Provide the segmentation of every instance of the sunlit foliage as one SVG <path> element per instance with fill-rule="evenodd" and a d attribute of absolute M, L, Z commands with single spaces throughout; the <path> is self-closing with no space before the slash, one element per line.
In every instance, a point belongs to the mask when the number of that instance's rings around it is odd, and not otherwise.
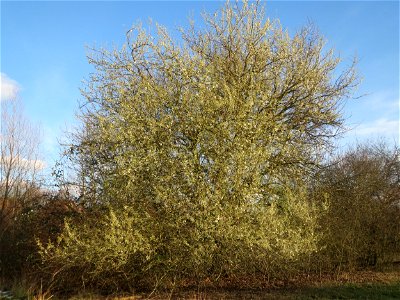
<path fill-rule="evenodd" d="M 103 49 L 93 51 L 88 61 L 96 68 L 83 91 L 84 100 L 81 113 L 82 129 L 75 133 L 73 143 L 65 154 L 77 168 L 75 186 L 79 191 L 79 201 L 97 216 L 79 225 L 69 223 L 57 242 L 41 245 L 41 254 L 47 270 L 58 286 L 90 285 L 99 288 L 154 288 L 158 284 L 164 287 L 207 280 L 214 282 L 249 276 L 264 278 L 282 278 L 299 271 L 319 249 L 317 216 L 324 206 L 309 202 L 304 181 L 313 169 L 319 165 L 322 152 L 341 129 L 340 106 L 357 83 L 353 64 L 340 74 L 338 67 L 340 60 L 332 50 L 324 48 L 324 39 L 310 26 L 292 35 L 285 31 L 278 22 L 266 19 L 260 4 L 228 3 L 214 15 L 204 15 L 205 26 L 198 30 L 193 22 L 190 28 L 181 30 L 181 42 L 174 40 L 163 27 L 156 25 L 154 35 L 139 25 L 128 32 L 126 45 L 121 49 L 110 51 Z"/>
<path fill-rule="evenodd" d="M 289 177 L 296 177 L 317 164 L 320 152 L 341 129 L 340 105 L 357 81 L 353 67 L 338 73 L 339 59 L 332 50 L 324 48 L 324 39 L 311 27 L 305 27 L 291 37 L 277 22 L 266 19 L 261 6 L 236 3 L 227 5 L 213 16 L 204 15 L 205 27 L 197 30 L 194 24 L 187 30 L 182 29 L 182 42 L 178 43 L 169 36 L 165 28 L 156 25 L 156 36 L 152 35 L 140 26 L 133 28 L 128 34 L 127 44 L 120 50 L 110 51 L 102 49 L 93 51 L 89 61 L 97 70 L 90 78 L 83 92 L 85 99 L 81 116 L 84 126 L 77 136 L 70 150 L 70 156 L 79 162 L 83 198 L 112 203 L 125 203 L 147 211 L 156 210 L 170 202 L 207 205 L 212 202 L 240 205 L 253 202 L 270 203 L 274 187 Z"/>

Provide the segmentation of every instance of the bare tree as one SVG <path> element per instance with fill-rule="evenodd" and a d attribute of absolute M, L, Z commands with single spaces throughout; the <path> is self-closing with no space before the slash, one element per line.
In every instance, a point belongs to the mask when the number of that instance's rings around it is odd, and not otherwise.
<path fill-rule="evenodd" d="M 40 184 L 41 171 L 45 165 L 39 158 L 40 133 L 38 126 L 33 126 L 23 113 L 22 104 L 17 98 L 11 100 L 1 102 L 1 132 L 0 139 L 1 143 L 0 150 L 0 235 L 8 226 L 10 221 L 20 209 L 26 205 L 29 201 L 33 200 L 38 193 Z"/>

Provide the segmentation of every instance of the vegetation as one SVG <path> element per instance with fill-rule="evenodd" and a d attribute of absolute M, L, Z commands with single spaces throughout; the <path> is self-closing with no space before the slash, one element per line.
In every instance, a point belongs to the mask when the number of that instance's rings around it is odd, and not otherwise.
<path fill-rule="evenodd" d="M 1 106 L 1 129 L 0 162 L 0 251 L 1 255 L 0 260 L 0 274 L 8 273 L 18 269 L 24 263 L 20 253 L 25 251 L 27 247 L 24 244 L 26 237 L 25 232 L 26 228 L 17 229 L 20 218 L 22 226 L 22 216 L 27 216 L 31 206 L 37 205 L 41 198 L 40 188 L 41 184 L 40 172 L 41 166 L 39 158 L 38 135 L 38 130 L 30 124 L 23 114 L 20 103 L 17 98 L 11 101 L 2 101 Z M 27 253 L 32 253 L 28 249 Z"/>
<path fill-rule="evenodd" d="M 329 208 L 327 213 L 322 217 L 321 222 L 328 223 L 323 230 L 325 250 L 321 252 L 324 260 L 329 260 L 333 267 L 341 269 L 342 265 L 356 267 L 369 266 L 398 259 L 400 240 L 400 153 L 399 148 L 388 149 L 387 145 L 378 143 L 370 145 L 360 145 L 335 159 L 330 165 L 319 174 L 315 198 L 329 199 Z"/>
<path fill-rule="evenodd" d="M 1 246 L 0 265 L 2 278 L 26 276 L 28 281 L 40 278 L 40 289 L 61 293 L 75 293 L 82 290 L 94 290 L 101 294 L 208 287 L 261 288 L 279 282 L 290 282 L 306 273 L 310 276 L 387 265 L 400 257 L 400 153 L 398 148 L 380 144 L 361 146 L 329 159 L 324 159 L 332 141 L 342 130 L 340 107 L 358 83 L 354 64 L 345 70 L 333 50 L 324 48 L 324 40 L 314 28 L 309 26 L 292 35 L 283 30 L 279 22 L 266 19 L 259 4 L 228 4 L 214 16 L 204 15 L 205 25 L 199 31 L 193 23 L 188 30 L 181 29 L 182 43 L 175 42 L 163 27 L 155 26 L 155 36 L 138 26 L 129 31 L 126 45 L 120 50 L 94 50 L 88 61 L 96 68 L 83 91 L 84 100 L 81 113 L 82 127 L 74 133 L 56 172 L 59 191 L 44 192 L 37 178 L 24 179 L 9 188 L 8 180 L 20 170 L 21 160 L 11 166 L 7 148 L 2 146 L 0 238 Z M 10 141 L 16 136 L 2 130 L 2 140 Z"/>

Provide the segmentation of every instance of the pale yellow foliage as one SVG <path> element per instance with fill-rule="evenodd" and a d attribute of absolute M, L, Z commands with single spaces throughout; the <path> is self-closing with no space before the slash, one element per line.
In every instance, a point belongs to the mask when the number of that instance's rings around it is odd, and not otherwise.
<path fill-rule="evenodd" d="M 255 198 L 268 203 L 275 185 L 284 181 L 284 177 L 296 177 L 317 164 L 322 150 L 341 129 L 340 104 L 357 82 L 353 66 L 338 76 L 336 70 L 339 60 L 330 49 L 324 49 L 324 39 L 311 27 L 306 27 L 291 37 L 277 22 L 265 19 L 261 6 L 256 4 L 238 3 L 234 5 L 227 4 L 216 16 L 205 15 L 206 28 L 198 30 L 193 26 L 188 30 L 182 30 L 183 45 L 174 41 L 163 27 L 156 25 L 157 34 L 153 36 L 140 26 L 130 29 L 127 46 L 118 51 L 95 50 L 89 60 L 99 72 L 93 74 L 84 92 L 86 102 L 82 115 L 85 127 L 78 135 L 73 149 L 82 168 L 83 193 L 87 195 L 100 192 L 104 202 L 111 194 L 110 201 L 138 202 L 168 205 L 168 201 L 187 201 L 191 203 L 226 202 L 240 204 Z"/>
<path fill-rule="evenodd" d="M 296 186 L 312 167 L 317 165 L 320 152 L 341 127 L 340 104 L 357 82 L 353 66 L 337 76 L 339 60 L 332 51 L 323 47 L 325 43 L 316 30 L 306 27 L 291 37 L 277 22 L 266 19 L 260 5 L 244 3 L 224 6 L 215 16 L 204 15 L 206 26 L 197 31 L 194 22 L 188 30 L 181 29 L 182 43 L 173 40 L 165 28 L 158 25 L 153 35 L 139 25 L 129 30 L 127 44 L 120 50 L 94 50 L 89 60 L 96 69 L 83 92 L 85 101 L 81 115 L 84 126 L 75 136 L 75 144 L 68 150 L 69 158 L 78 162 L 82 200 L 87 207 L 111 206 L 118 216 L 110 215 L 110 223 L 125 226 L 122 236 L 110 225 L 101 230 L 84 228 L 66 229 L 62 243 L 43 256 L 48 262 L 63 261 L 82 253 L 83 265 L 99 277 L 109 262 L 111 272 L 135 275 L 147 282 L 173 281 L 187 278 L 194 279 L 253 274 L 277 276 L 283 272 L 296 271 L 298 265 L 318 249 L 315 218 L 316 208 L 309 204 L 304 188 Z M 126 220 L 125 206 L 133 213 L 138 224 L 132 232 L 119 219 Z M 119 255 L 116 249 L 123 247 L 126 234 L 131 245 Z M 141 253 L 139 261 L 130 259 Z"/>

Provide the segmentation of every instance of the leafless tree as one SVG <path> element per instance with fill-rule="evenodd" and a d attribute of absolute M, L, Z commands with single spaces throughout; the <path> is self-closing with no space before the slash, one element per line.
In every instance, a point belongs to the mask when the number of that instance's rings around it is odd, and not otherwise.
<path fill-rule="evenodd" d="M 15 216 L 17 212 L 36 197 L 40 188 L 41 171 L 44 166 L 43 162 L 39 159 L 40 133 L 39 128 L 31 123 L 24 114 L 21 101 L 17 97 L 13 99 L 1 102 L 1 132 L 0 139 L 1 143 L 0 148 L 0 235 L 8 227 L 10 222 Z"/>

